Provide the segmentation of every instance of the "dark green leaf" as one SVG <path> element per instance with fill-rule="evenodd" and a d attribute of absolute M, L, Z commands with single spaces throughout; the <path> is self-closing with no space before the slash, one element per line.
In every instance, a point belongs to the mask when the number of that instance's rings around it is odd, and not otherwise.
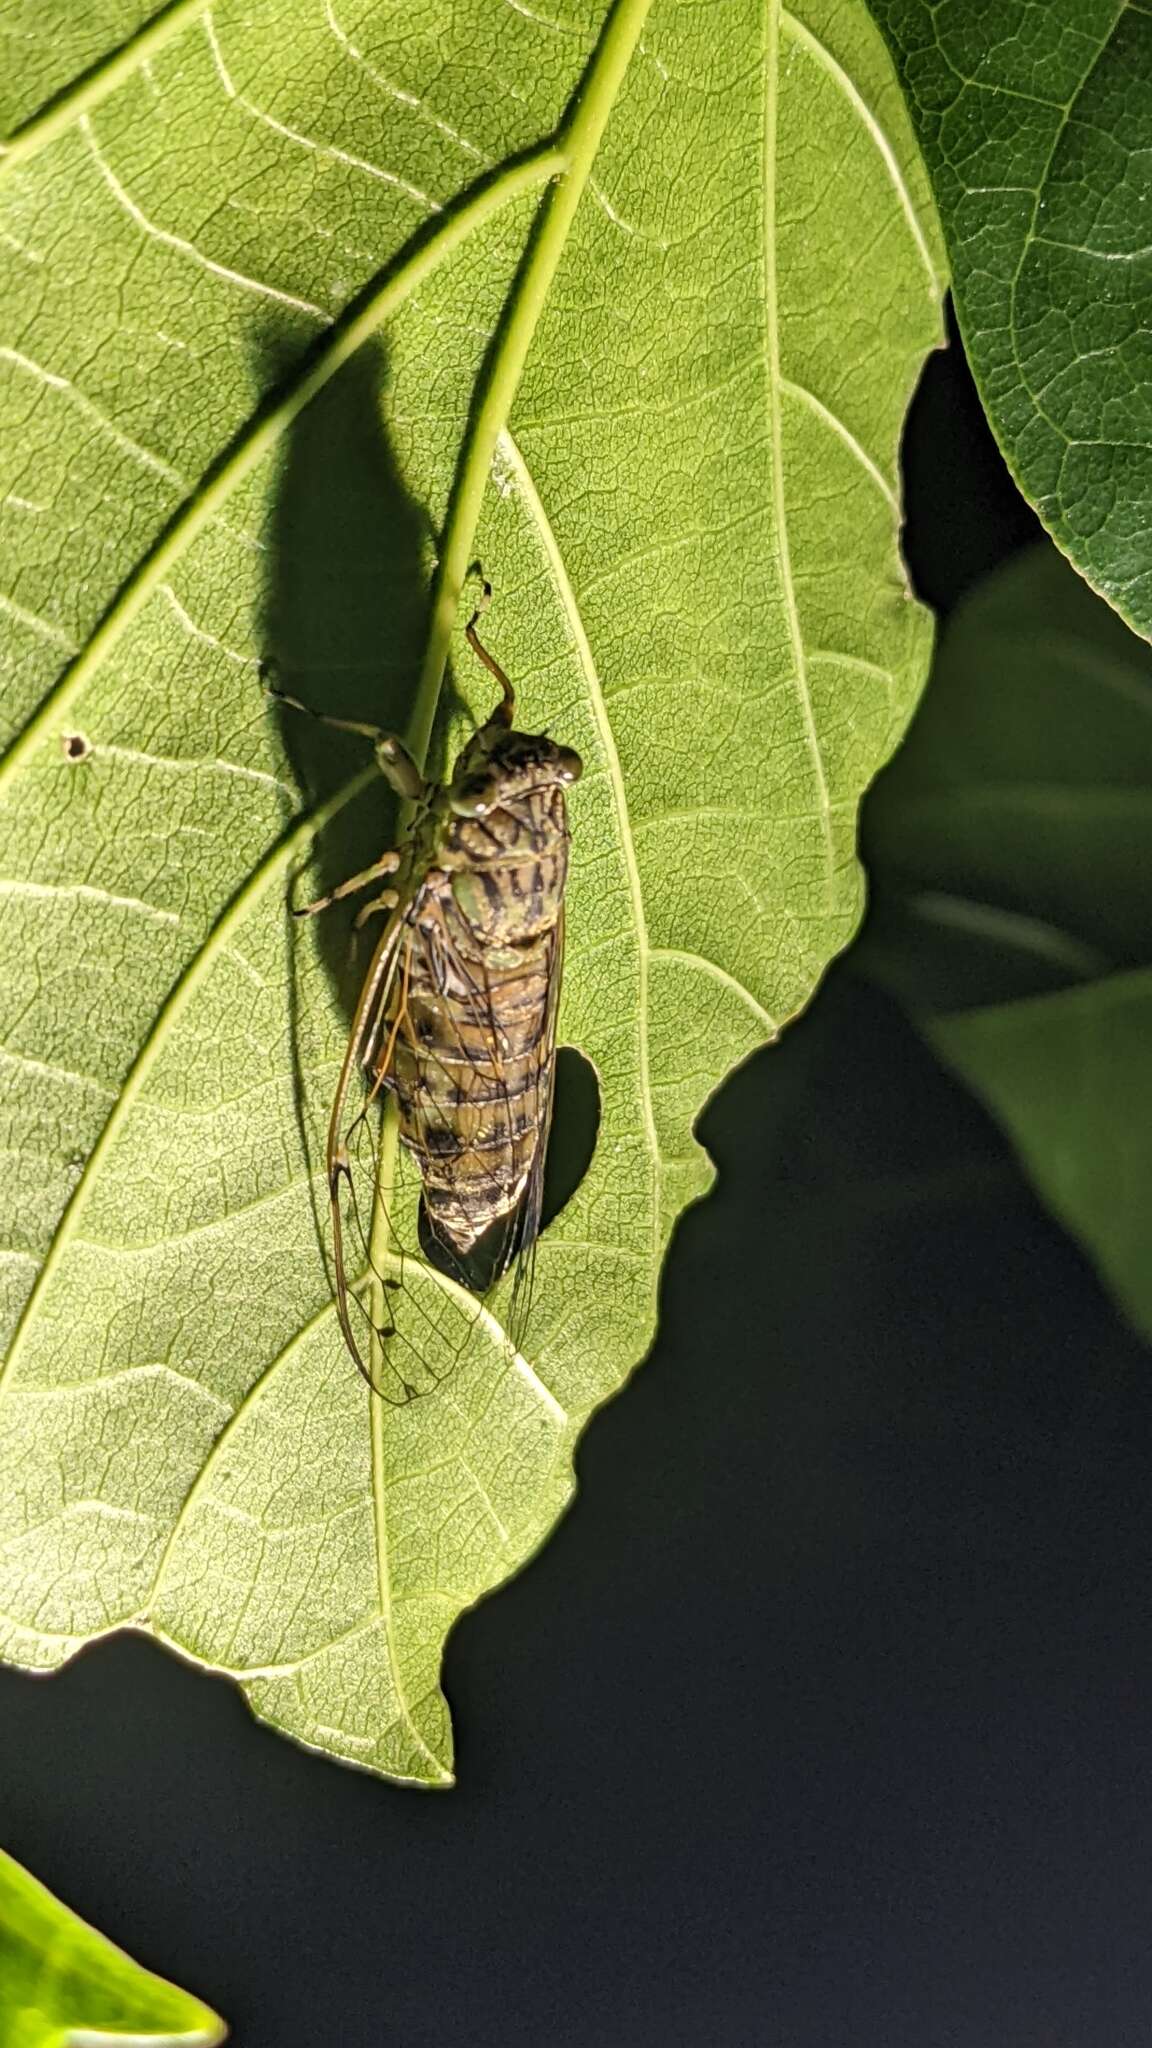
<path fill-rule="evenodd" d="M 1152 349 L 1152 7 L 1144 0 L 870 0 L 894 55 L 933 182 L 949 253 L 958 318 L 978 385 L 1013 474 L 1055 538 L 1089 580 L 1140 631 L 1152 635 Z"/>
<path fill-rule="evenodd" d="M 1128 630 L 1046 543 L 1015 559 L 975 590 L 946 630 L 929 690 L 905 748 L 877 785 L 867 811 L 866 846 L 877 897 L 859 959 L 920 1018 L 939 1049 L 1008 1128 L 1038 1189 L 1064 1223 L 1082 1239 L 1132 1318 L 1152 1334 L 1152 889 L 1152 648 Z"/>

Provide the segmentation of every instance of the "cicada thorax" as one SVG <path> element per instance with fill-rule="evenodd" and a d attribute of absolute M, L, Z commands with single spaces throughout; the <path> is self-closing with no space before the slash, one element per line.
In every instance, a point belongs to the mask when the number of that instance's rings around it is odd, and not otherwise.
<path fill-rule="evenodd" d="M 464 756 L 444 799 L 426 870 L 409 903 L 403 961 L 392 986 L 386 1030 L 377 1037 L 377 1081 L 396 1096 L 401 1138 L 420 1169 L 426 1220 L 434 1240 L 463 1261 L 496 1227 L 495 1274 L 534 1238 L 539 1218 L 539 1189 L 551 1107 L 568 836 L 564 788 L 580 766 L 575 756 L 546 739 L 503 730 L 489 736 L 478 764 Z"/>

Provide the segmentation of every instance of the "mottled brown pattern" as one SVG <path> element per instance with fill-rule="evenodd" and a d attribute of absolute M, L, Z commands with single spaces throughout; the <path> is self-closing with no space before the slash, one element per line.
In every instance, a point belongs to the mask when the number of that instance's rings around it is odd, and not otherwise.
<path fill-rule="evenodd" d="M 485 727 L 462 757 L 437 822 L 429 864 L 407 910 L 398 968 L 374 1049 L 374 1071 L 397 1098 L 402 1139 L 420 1166 L 427 1216 L 436 1236 L 463 1255 L 495 1224 L 513 1217 L 542 1168 L 552 1097 L 555 1019 L 563 945 L 563 900 L 569 859 L 565 788 L 579 770 L 579 758 L 545 738 Z M 536 1229 L 517 1230 L 507 1256 L 524 1247 Z"/>

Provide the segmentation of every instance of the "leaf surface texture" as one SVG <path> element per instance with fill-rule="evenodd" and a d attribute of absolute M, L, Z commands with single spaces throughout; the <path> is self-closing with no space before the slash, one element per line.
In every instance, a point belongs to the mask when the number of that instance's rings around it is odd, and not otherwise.
<path fill-rule="evenodd" d="M 636 33 L 549 290 L 527 305 L 523 257 L 549 203 L 529 160 L 602 77 L 604 9 L 574 0 L 539 9 L 479 0 L 388 8 L 341 0 L 262 11 L 226 3 L 190 17 L 133 73 L 3 175 L 7 402 L 8 718 L 13 734 L 41 707 L 0 782 L 9 1238 L 0 1265 L 13 1350 L 0 1393 L 0 1643 L 13 1661 L 46 1668 L 109 1627 L 142 1626 L 242 1681 L 257 1711 L 306 1743 L 397 1777 L 446 1782 L 452 1741 L 437 1674 L 446 1629 L 538 1547 L 571 1494 L 575 1438 L 649 1347 L 668 1233 L 711 1176 L 691 1124 L 722 1076 L 798 1011 L 858 920 L 857 801 L 904 728 L 928 658 L 929 620 L 909 596 L 898 551 L 898 434 L 920 361 L 940 335 L 940 259 L 926 185 L 882 40 L 858 0 L 728 1 L 723 21 L 684 0 L 616 11 Z M 375 1414 L 339 1343 L 323 1254 L 322 1128 L 348 1025 L 344 939 L 285 910 L 378 853 L 392 825 L 362 748 L 270 713 L 256 668 L 269 649 L 310 704 L 404 725 L 427 632 L 427 587 L 473 407 L 526 312 L 535 322 L 526 368 L 496 442 L 475 545 L 496 585 L 490 639 L 518 687 L 518 722 L 580 749 L 561 1032 L 597 1069 L 602 1119 L 590 1171 L 542 1240 L 523 1358 L 478 1341 L 438 1394 Z M 252 439 L 267 392 L 295 388 L 347 307 L 387 281 L 386 323 L 284 432 Z M 459 641 L 434 755 L 441 763 L 491 697 Z"/>

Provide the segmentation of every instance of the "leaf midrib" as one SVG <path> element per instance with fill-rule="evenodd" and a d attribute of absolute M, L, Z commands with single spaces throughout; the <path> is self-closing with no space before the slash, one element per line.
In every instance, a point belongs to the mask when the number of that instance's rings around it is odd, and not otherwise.
<path fill-rule="evenodd" d="M 549 298 L 598 149 L 651 5 L 651 0 L 614 0 L 605 20 L 589 70 L 558 140 L 563 169 L 542 211 L 535 236 L 505 305 L 498 341 L 488 361 L 457 470 L 432 591 L 427 645 L 406 738 L 414 758 L 423 765 L 432 734 L 450 645 L 496 452 L 508 422 L 543 310 Z M 370 1423 L 378 1581 L 388 1648 L 398 1695 L 401 1689 L 393 1636 L 383 1416 L 372 1410 Z M 398 1149 L 397 1105 L 392 1097 L 387 1104 L 369 1234 L 373 1271 L 377 1274 L 391 1242 L 390 1206 Z M 375 1326 L 383 1304 L 373 1302 L 372 1322 Z M 642 1058 L 647 1059 L 646 1030 L 641 1029 Z"/>
<path fill-rule="evenodd" d="M 828 786 L 807 674 L 807 664 L 791 564 L 783 454 L 781 408 L 781 372 L 776 251 L 777 136 L 781 10 L 779 0 L 769 0 L 766 8 L 764 129 L 763 134 L 763 307 L 765 350 L 765 393 L 771 452 L 772 492 L 777 549 L 787 628 L 793 659 L 793 676 L 819 807 L 824 854 L 826 907 L 831 913 L 835 874 L 835 856 Z"/>

